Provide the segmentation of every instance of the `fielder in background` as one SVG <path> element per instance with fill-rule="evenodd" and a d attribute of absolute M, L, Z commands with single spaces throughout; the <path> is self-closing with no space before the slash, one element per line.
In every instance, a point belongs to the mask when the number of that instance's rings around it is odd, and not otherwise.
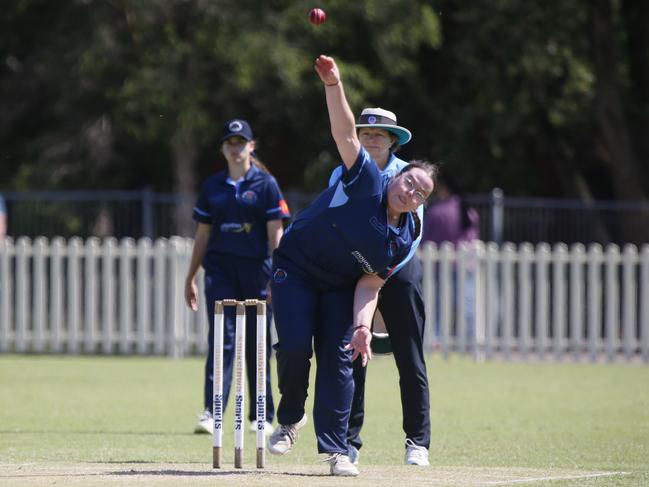
<path fill-rule="evenodd" d="M 423 162 L 408 165 L 394 178 L 385 178 L 358 139 L 353 113 L 347 102 L 337 66 L 333 58 L 322 55 L 317 59 L 315 68 L 324 85 L 332 133 L 343 163 L 341 176 L 335 185 L 323 191 L 313 203 L 298 215 L 286 232 L 273 256 L 273 273 L 271 282 L 278 342 L 276 346 L 281 397 L 277 413 L 279 426 L 268 440 L 269 452 L 279 455 L 289 452 L 297 439 L 298 431 L 306 422 L 305 406 L 312 355 L 315 348 L 317 363 L 313 417 L 318 453 L 328 454 L 331 475 L 356 476 L 359 470 L 348 458 L 347 430 L 354 388 L 352 362 L 359 357 L 363 366 L 371 357 L 371 321 L 375 311 L 380 288 L 400 263 L 406 259 L 421 231 L 421 222 L 416 211 L 433 192 L 436 167 Z"/>
<path fill-rule="evenodd" d="M 275 179 L 256 157 L 252 131 L 246 120 L 234 119 L 226 123 L 223 129 L 221 151 L 227 160 L 227 169 L 212 176 L 203 183 L 192 217 L 198 222 L 191 259 L 185 285 L 186 304 L 196 311 L 198 307 L 198 294 L 195 278 L 200 266 L 205 270 L 205 298 L 209 322 L 208 351 L 205 366 L 204 393 L 204 410 L 195 429 L 196 433 L 213 433 L 214 422 L 212 416 L 214 308 L 215 300 L 232 299 L 242 301 L 246 299 L 267 299 L 271 262 L 270 255 L 277 246 L 283 233 L 283 220 L 290 217 L 289 210 Z M 233 307 L 228 307 L 225 316 L 224 324 L 223 405 L 227 404 L 232 378 L 234 353 L 235 317 Z M 246 357 L 249 398 L 256 398 L 255 378 L 256 340 L 249 338 L 246 342 Z M 273 430 L 271 424 L 275 414 L 270 378 L 270 365 L 266 372 L 267 401 L 265 430 L 269 435 Z M 254 310 L 248 308 L 246 319 L 246 336 L 255 337 L 256 322 Z M 251 430 L 256 432 L 256 400 L 250 400 L 248 414 Z M 271 354 L 270 327 L 272 311 L 270 304 L 267 309 L 267 361 Z"/>
<path fill-rule="evenodd" d="M 395 269 L 392 275 L 380 291 L 378 308 L 383 318 L 399 373 L 402 410 L 402 426 L 405 433 L 405 464 L 429 466 L 428 453 L 430 438 L 429 388 L 423 346 L 425 323 L 425 311 L 422 289 L 422 266 L 415 254 L 421 240 L 421 233 L 414 241 L 409 254 Z M 356 123 L 359 140 L 384 176 L 393 177 L 409 164 L 394 155 L 398 148 L 411 140 L 411 131 L 397 124 L 397 117 L 393 112 L 378 108 L 365 108 Z M 355 361 L 354 368 L 355 389 L 348 429 L 349 456 L 352 463 L 358 464 L 362 442 L 360 435 L 364 420 L 364 398 L 366 369 Z M 340 178 L 342 172 L 340 166 L 333 171 L 328 185 L 333 186 Z M 418 219 L 423 222 L 423 205 L 417 208 Z"/>

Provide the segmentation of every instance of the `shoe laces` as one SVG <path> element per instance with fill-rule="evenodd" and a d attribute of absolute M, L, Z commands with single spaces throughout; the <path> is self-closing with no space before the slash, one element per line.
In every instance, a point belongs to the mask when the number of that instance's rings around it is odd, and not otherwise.
<path fill-rule="evenodd" d="M 207 421 L 212 419 L 212 414 L 207 410 L 206 410 L 199 414 L 199 421 Z"/>
<path fill-rule="evenodd" d="M 286 436 L 289 440 L 291 445 L 294 444 L 297 438 L 298 434 L 297 428 L 296 428 L 292 425 L 280 425 L 280 435 L 282 436 Z"/>
<path fill-rule="evenodd" d="M 340 459 L 341 461 L 341 457 L 345 457 L 348 456 L 342 453 L 330 453 L 329 456 L 322 460 L 323 463 L 328 463 L 332 465 L 336 464 Z"/>
<path fill-rule="evenodd" d="M 407 452 L 408 454 L 414 457 L 421 458 L 428 458 L 428 451 L 426 447 L 421 446 L 417 445 L 410 439 L 406 439 L 405 446 L 406 444 Z"/>

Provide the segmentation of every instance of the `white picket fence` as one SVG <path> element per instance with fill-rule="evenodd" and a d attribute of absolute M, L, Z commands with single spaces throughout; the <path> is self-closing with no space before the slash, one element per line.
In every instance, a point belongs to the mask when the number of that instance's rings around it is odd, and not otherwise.
<path fill-rule="evenodd" d="M 458 248 L 426 244 L 420 251 L 424 269 L 424 294 L 427 314 L 426 349 L 446 356 L 455 352 L 471 354 L 477 359 L 500 357 L 507 359 L 598 360 L 649 361 L 649 244 L 639 251 L 634 245 L 619 246 L 581 245 L 497 245 L 478 242 Z M 192 240 L 176 237 L 156 240 L 111 239 L 21 239 L 0 241 L 0 352 L 95 354 L 155 354 L 176 357 L 206 353 L 207 319 L 203 302 L 198 312 L 192 312 L 184 305 L 184 280 L 192 248 Z"/>
<path fill-rule="evenodd" d="M 0 352 L 28 352 L 126 354 L 165 354 L 175 357 L 206 351 L 207 319 L 204 307 L 195 314 L 184 305 L 184 281 L 191 253 L 192 241 L 182 238 L 160 239 L 153 242 L 146 238 L 138 241 L 128 238 L 123 240 L 90 238 L 84 242 L 80 239 L 38 239 L 19 238 L 15 244 L 10 239 L 0 242 Z M 202 287 L 202 277 L 196 281 Z"/>

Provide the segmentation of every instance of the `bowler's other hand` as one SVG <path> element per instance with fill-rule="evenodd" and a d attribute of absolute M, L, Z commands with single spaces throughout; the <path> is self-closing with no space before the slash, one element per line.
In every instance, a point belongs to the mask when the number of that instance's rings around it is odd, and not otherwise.
<path fill-rule="evenodd" d="M 370 346 L 370 343 L 372 339 L 372 335 L 368 327 L 364 326 L 360 326 L 355 329 L 350 343 L 345 346 L 345 349 L 353 349 L 352 361 L 356 360 L 360 355 L 363 367 L 366 367 L 368 361 L 372 359 L 372 354 Z"/>
<path fill-rule="evenodd" d="M 198 290 L 196 285 L 193 279 L 187 279 L 185 283 L 185 299 L 188 306 L 194 311 L 198 311 Z"/>
<path fill-rule="evenodd" d="M 340 81 L 340 74 L 337 66 L 333 58 L 325 55 L 320 55 L 315 61 L 315 69 L 320 78 L 325 85 L 337 85 Z"/>

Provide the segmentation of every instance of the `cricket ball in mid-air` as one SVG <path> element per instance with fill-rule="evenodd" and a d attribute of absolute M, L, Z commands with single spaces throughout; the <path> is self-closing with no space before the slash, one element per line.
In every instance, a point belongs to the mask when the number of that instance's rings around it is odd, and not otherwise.
<path fill-rule="evenodd" d="M 322 9 L 318 8 L 314 8 L 309 11 L 308 17 L 311 24 L 316 25 L 320 25 L 326 21 L 326 13 Z"/>

